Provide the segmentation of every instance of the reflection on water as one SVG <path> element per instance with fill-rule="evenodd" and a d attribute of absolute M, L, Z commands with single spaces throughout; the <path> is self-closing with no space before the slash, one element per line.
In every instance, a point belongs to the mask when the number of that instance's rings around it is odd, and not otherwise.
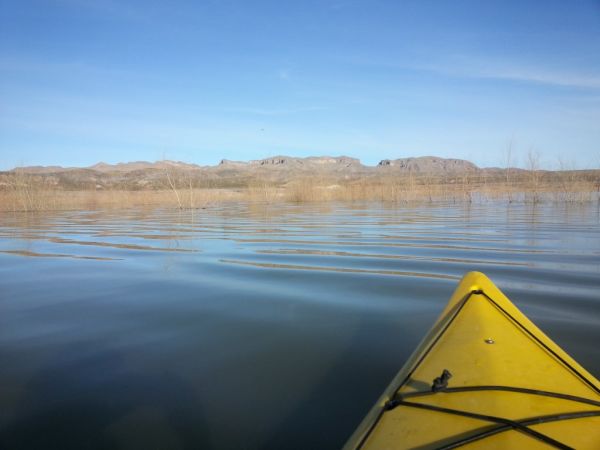
<path fill-rule="evenodd" d="M 250 265 L 260 267 L 278 269 L 300 270 L 317 271 L 328 271 L 352 273 L 368 273 L 380 275 L 390 275 L 416 277 L 433 278 L 452 279 L 459 280 L 460 278 L 455 276 L 442 274 L 424 273 L 399 271 L 376 269 L 378 270 L 373 270 L 357 268 L 330 267 L 316 266 L 307 266 L 287 264 L 280 264 L 252 262 L 228 259 L 221 259 L 220 262 L 232 264 Z"/>
<path fill-rule="evenodd" d="M 67 254 L 51 253 L 41 253 L 25 250 L 0 250 L 0 253 L 13 254 L 22 256 L 37 257 L 63 258 L 86 259 L 105 260 L 103 261 L 118 260 L 123 258 L 96 257 L 94 256 L 83 256 Z"/>
<path fill-rule="evenodd" d="M 50 242 L 62 244 L 68 244 L 85 245 L 97 247 L 111 247 L 135 250 L 156 250 L 164 252 L 166 251 L 187 252 L 193 252 L 198 250 L 194 250 L 182 248 L 154 247 L 143 245 L 119 243 L 92 241 L 81 241 L 54 237 L 48 239 Z M 147 239 L 147 237 L 143 237 L 142 239 Z"/>
<path fill-rule="evenodd" d="M 2 215 L 0 223 L 0 448 L 337 448 L 345 440 L 437 317 L 464 272 L 477 269 L 489 275 L 534 321 L 596 376 L 600 375 L 600 356 L 595 346 L 600 340 L 600 218 L 597 205 L 441 205 L 418 208 L 388 208 L 370 204 L 329 205 L 231 205 L 201 212 L 159 211 L 81 212 Z"/>

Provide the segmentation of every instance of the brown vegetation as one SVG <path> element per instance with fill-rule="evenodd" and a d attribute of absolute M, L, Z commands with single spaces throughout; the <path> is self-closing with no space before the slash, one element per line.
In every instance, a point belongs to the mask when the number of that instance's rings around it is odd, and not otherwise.
<path fill-rule="evenodd" d="M 600 171 L 585 171 L 565 170 L 553 172 L 539 170 L 539 156 L 533 150 L 528 157 L 528 170 L 514 169 L 479 170 L 454 174 L 406 173 L 383 172 L 375 176 L 337 177 L 326 174 L 303 175 L 284 181 L 256 178 L 218 183 L 213 180 L 199 180 L 189 171 L 164 169 L 160 182 L 142 189 L 138 186 L 134 189 L 122 187 L 107 190 L 88 185 L 68 189 L 53 182 L 51 178 L 43 177 L 17 169 L 0 175 L 0 211 L 30 211 L 140 207 L 173 207 L 183 209 L 197 209 L 228 201 L 269 203 L 280 202 L 353 201 L 358 200 L 376 201 L 404 204 L 439 201 L 468 202 L 491 199 L 511 202 L 518 201 L 537 203 L 543 201 L 572 202 L 585 202 L 599 199 L 600 183 Z"/>
<path fill-rule="evenodd" d="M 173 198 L 173 192 L 166 190 L 131 191 L 116 190 L 112 191 L 72 191 L 51 190 L 37 192 L 41 195 L 31 202 L 22 202 L 20 193 L 0 191 L 0 211 L 36 211 L 92 209 L 113 209 L 131 207 L 163 207 L 178 208 L 179 206 Z M 182 204 L 181 209 L 200 209 L 224 202 L 245 200 L 246 196 L 241 192 L 223 189 L 195 189 L 191 192 L 193 196 L 191 206 Z"/>

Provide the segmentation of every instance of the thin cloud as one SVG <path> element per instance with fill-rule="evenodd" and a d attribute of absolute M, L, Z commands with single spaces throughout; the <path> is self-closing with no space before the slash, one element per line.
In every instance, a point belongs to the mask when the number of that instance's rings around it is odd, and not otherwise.
<path fill-rule="evenodd" d="M 593 89 L 600 89 L 600 74 L 587 74 L 563 71 L 559 72 L 549 69 L 512 63 L 480 62 L 473 63 L 466 58 L 443 64 L 429 64 L 412 66 L 412 69 L 428 71 L 450 76 L 474 78 L 481 78 L 511 81 L 517 81 L 555 86 L 571 87 Z"/>
<path fill-rule="evenodd" d="M 482 77 L 521 81 L 560 86 L 597 89 L 600 88 L 600 76 L 593 76 L 571 73 L 559 73 L 530 68 L 518 67 L 502 68 L 495 71 L 485 72 L 480 73 Z"/>
<path fill-rule="evenodd" d="M 515 62 L 500 62 L 492 59 L 484 60 L 466 56 L 460 56 L 443 61 L 422 63 L 404 63 L 375 61 L 353 58 L 346 61 L 352 64 L 393 69 L 429 72 L 441 75 L 460 78 L 489 79 L 524 82 L 554 86 L 571 87 L 589 89 L 600 89 L 600 73 L 586 73 L 571 71 L 563 71 Z"/>

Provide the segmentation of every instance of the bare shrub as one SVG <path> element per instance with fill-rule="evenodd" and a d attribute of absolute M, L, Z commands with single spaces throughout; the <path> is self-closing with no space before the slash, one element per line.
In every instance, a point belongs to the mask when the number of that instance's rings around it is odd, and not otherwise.
<path fill-rule="evenodd" d="M 540 184 L 540 157 L 539 152 L 532 147 L 528 152 L 527 159 L 527 169 L 529 173 L 530 191 L 532 203 L 538 203 L 540 200 L 539 190 Z"/>

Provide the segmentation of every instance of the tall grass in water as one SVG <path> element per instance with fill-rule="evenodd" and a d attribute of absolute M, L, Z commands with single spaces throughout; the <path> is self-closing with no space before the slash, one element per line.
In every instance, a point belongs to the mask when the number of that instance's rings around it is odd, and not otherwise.
<path fill-rule="evenodd" d="M 267 180 L 255 180 L 242 187 L 234 188 L 211 187 L 199 188 L 192 178 L 186 175 L 169 174 L 171 182 L 166 178 L 163 189 L 153 190 L 60 190 L 42 178 L 19 171 L 14 171 L 0 177 L 0 211 L 28 211 L 124 208 L 135 207 L 158 207 L 194 209 L 231 201 L 260 203 L 289 202 L 295 203 L 341 201 L 378 201 L 395 204 L 428 203 L 439 200 L 460 203 L 489 200 L 514 202 L 518 200 L 536 203 L 542 201 L 569 202 L 583 202 L 600 199 L 600 173 L 584 173 L 580 171 L 566 171 L 549 173 L 537 169 L 511 175 L 507 182 L 503 172 L 491 179 L 485 174 L 470 173 L 452 176 L 440 176 L 408 174 L 404 176 L 389 175 L 351 179 L 330 178 L 316 176 L 297 178 L 282 186 Z"/>
<path fill-rule="evenodd" d="M 180 208 L 173 197 L 173 192 L 169 190 L 146 190 L 136 191 L 118 190 L 96 191 L 65 191 L 56 189 L 44 191 L 30 191 L 31 196 L 27 195 L 27 200 L 23 200 L 23 192 L 16 194 L 12 191 L 4 190 L 0 191 L 0 211 L 34 211 L 114 209 L 137 207 L 168 208 Z M 248 196 L 244 193 L 225 189 L 195 189 L 191 192 L 193 196 L 195 208 L 204 208 L 216 204 L 232 201 L 246 201 Z"/>
<path fill-rule="evenodd" d="M 267 203 L 271 203 L 279 199 L 280 193 L 278 188 L 275 183 L 265 180 L 254 180 L 248 183 L 246 194 L 249 200 L 257 201 L 261 201 Z"/>
<path fill-rule="evenodd" d="M 296 180 L 285 185 L 284 198 L 290 202 L 339 201 L 347 201 L 366 200 L 399 203 L 409 203 L 434 200 L 440 198 L 444 191 L 441 187 L 433 178 L 409 176 L 404 178 L 390 176 L 381 178 L 363 178 L 349 181 L 331 180 L 308 177 Z"/>
<path fill-rule="evenodd" d="M 333 200 L 337 199 L 337 192 L 334 192 L 341 187 L 331 180 L 328 184 L 325 180 L 315 177 L 301 177 L 290 182 L 286 185 L 283 198 L 289 202 L 298 203 Z"/>
<path fill-rule="evenodd" d="M 4 189 L 0 193 L 0 210 L 27 211 L 36 211 L 55 208 L 55 201 L 54 188 L 47 181 L 38 179 L 35 176 L 20 169 L 16 169 L 3 178 Z"/>
<path fill-rule="evenodd" d="M 531 148 L 528 153 L 527 158 L 527 169 L 529 174 L 530 190 L 529 188 L 530 198 L 533 203 L 537 203 L 541 200 L 539 194 L 541 174 L 540 173 L 540 158 L 539 153 L 535 149 Z"/>

